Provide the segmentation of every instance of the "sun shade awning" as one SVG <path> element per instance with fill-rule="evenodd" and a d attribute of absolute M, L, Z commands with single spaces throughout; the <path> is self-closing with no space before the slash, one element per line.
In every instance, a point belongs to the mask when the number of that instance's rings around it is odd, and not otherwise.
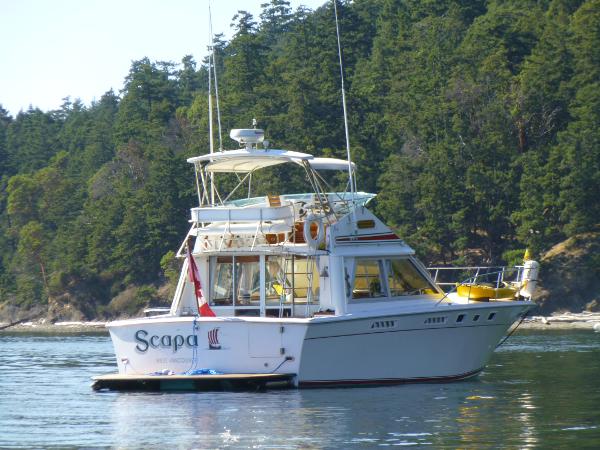
<path fill-rule="evenodd" d="M 328 158 L 316 157 L 308 161 L 311 167 L 316 170 L 329 170 L 348 171 L 348 163 L 346 160 L 334 158 Z M 354 162 L 352 162 L 352 168 L 353 170 L 357 167 Z"/>
<path fill-rule="evenodd" d="M 206 171 L 217 173 L 247 173 L 259 169 L 280 164 L 292 162 L 296 163 L 312 159 L 312 155 L 298 152 L 282 150 L 253 150 L 242 149 L 215 153 L 187 159 L 188 163 L 199 163 L 206 162 Z"/>
<path fill-rule="evenodd" d="M 191 158 L 187 160 L 190 163 L 205 163 L 207 172 L 220 173 L 245 173 L 275 165 L 293 162 L 297 164 L 302 164 L 306 160 L 314 170 L 335 170 L 344 171 L 348 170 L 348 164 L 345 160 L 333 158 L 316 158 L 311 155 L 298 152 L 283 150 L 255 150 L 241 149 L 236 150 L 214 153 Z M 352 162 L 352 168 L 355 169 L 355 164 Z"/>

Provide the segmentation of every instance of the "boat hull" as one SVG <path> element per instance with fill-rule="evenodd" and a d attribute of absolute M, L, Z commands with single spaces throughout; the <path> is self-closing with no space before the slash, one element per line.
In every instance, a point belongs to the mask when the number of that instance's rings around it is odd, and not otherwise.
<path fill-rule="evenodd" d="M 177 318 L 144 319 L 114 322 L 109 326 L 120 374 L 189 373 L 199 369 L 211 369 L 224 373 L 296 373 L 295 384 L 300 387 L 312 387 L 357 384 L 387 384 L 413 382 L 450 381 L 474 376 L 482 370 L 499 342 L 513 323 L 532 306 L 529 302 L 501 302 L 458 306 L 442 306 L 425 310 L 373 316 L 337 316 L 306 319 Z"/>

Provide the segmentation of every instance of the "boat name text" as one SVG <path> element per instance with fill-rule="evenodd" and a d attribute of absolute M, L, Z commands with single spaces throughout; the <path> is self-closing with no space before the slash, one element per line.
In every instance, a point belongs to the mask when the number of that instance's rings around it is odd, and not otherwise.
<path fill-rule="evenodd" d="M 171 348 L 174 353 L 184 346 L 190 347 L 198 347 L 198 341 L 197 336 L 192 334 L 185 336 L 179 334 L 174 336 L 168 335 L 153 335 L 148 337 L 149 333 L 145 330 L 142 329 L 135 332 L 136 349 L 143 354 L 150 348 Z"/>

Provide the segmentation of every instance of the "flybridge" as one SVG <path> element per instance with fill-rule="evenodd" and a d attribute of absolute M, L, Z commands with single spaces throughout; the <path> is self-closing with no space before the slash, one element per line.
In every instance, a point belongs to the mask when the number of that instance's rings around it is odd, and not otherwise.
<path fill-rule="evenodd" d="M 316 158 L 311 154 L 281 149 L 269 149 L 262 129 L 253 128 L 251 129 L 233 129 L 230 134 L 231 138 L 239 143 L 243 148 L 232 150 L 213 152 L 203 155 L 190 158 L 187 161 L 195 166 L 199 202 L 199 206 L 223 207 L 243 191 L 247 198 L 251 198 L 254 188 L 252 181 L 252 174 L 258 170 L 277 165 L 288 163 L 302 167 L 305 171 L 308 184 L 307 192 L 311 192 L 311 204 L 318 206 L 321 212 L 325 212 L 324 217 L 328 216 L 333 211 L 330 205 L 322 204 L 324 199 L 327 203 L 327 192 L 334 191 L 323 176 L 317 172 L 325 170 L 344 171 L 349 170 L 353 177 L 355 172 L 355 165 L 350 162 L 335 158 Z M 219 192 L 214 175 L 221 173 L 231 173 L 238 174 L 238 184 L 224 196 Z M 349 203 L 354 203 L 355 192 L 350 189 L 351 196 L 343 195 L 338 199 L 347 205 L 347 211 Z M 269 200 L 269 206 L 282 206 L 280 197 L 275 203 Z M 264 148 L 258 148 L 261 142 Z M 243 185 L 247 186 L 241 189 Z"/>

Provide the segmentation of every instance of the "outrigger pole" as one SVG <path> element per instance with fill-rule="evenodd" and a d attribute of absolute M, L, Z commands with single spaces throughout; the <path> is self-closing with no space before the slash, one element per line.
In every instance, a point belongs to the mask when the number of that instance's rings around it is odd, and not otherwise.
<path fill-rule="evenodd" d="M 214 37 L 212 25 L 212 17 L 210 5 L 210 0 L 209 1 L 209 27 L 211 47 L 213 70 L 214 81 L 215 89 L 215 95 L 217 114 L 218 131 L 219 143 L 219 151 L 223 151 L 221 119 L 219 98 L 218 83 L 217 71 L 215 54 L 214 45 Z"/>
<path fill-rule="evenodd" d="M 336 30 L 338 50 L 339 61 L 341 81 L 342 100 L 343 108 L 345 132 L 346 145 L 348 165 L 349 182 L 352 202 L 354 204 L 356 188 L 352 170 L 352 166 L 350 148 L 349 132 L 347 112 L 344 82 L 344 76 L 340 37 L 337 9 L 337 0 L 333 0 L 335 17 Z"/>
<path fill-rule="evenodd" d="M 214 76 L 218 128 L 219 146 L 219 151 L 223 151 L 222 138 L 221 118 L 220 111 L 217 74 L 214 45 L 214 37 L 212 27 L 212 15 L 210 1 L 208 1 L 209 17 L 209 48 L 208 83 L 208 97 L 209 119 L 209 136 L 210 154 L 214 153 L 213 123 L 212 84 L 212 77 Z M 215 205 L 215 196 L 214 173 L 210 172 L 210 199 L 211 205 Z"/>
<path fill-rule="evenodd" d="M 212 40 L 211 19 L 210 20 L 211 14 L 210 0 L 208 1 L 209 14 L 209 44 L 208 48 L 210 53 L 208 59 L 208 109 L 209 131 L 209 150 L 210 154 L 214 153 L 213 123 L 213 119 L 212 115 L 213 111 L 212 100 L 212 75 L 211 70 L 213 62 L 214 64 L 212 50 L 213 44 Z M 211 191 L 210 200 L 211 206 L 214 205 L 214 182 L 213 175 L 211 172 L 210 177 L 210 193 Z"/>

